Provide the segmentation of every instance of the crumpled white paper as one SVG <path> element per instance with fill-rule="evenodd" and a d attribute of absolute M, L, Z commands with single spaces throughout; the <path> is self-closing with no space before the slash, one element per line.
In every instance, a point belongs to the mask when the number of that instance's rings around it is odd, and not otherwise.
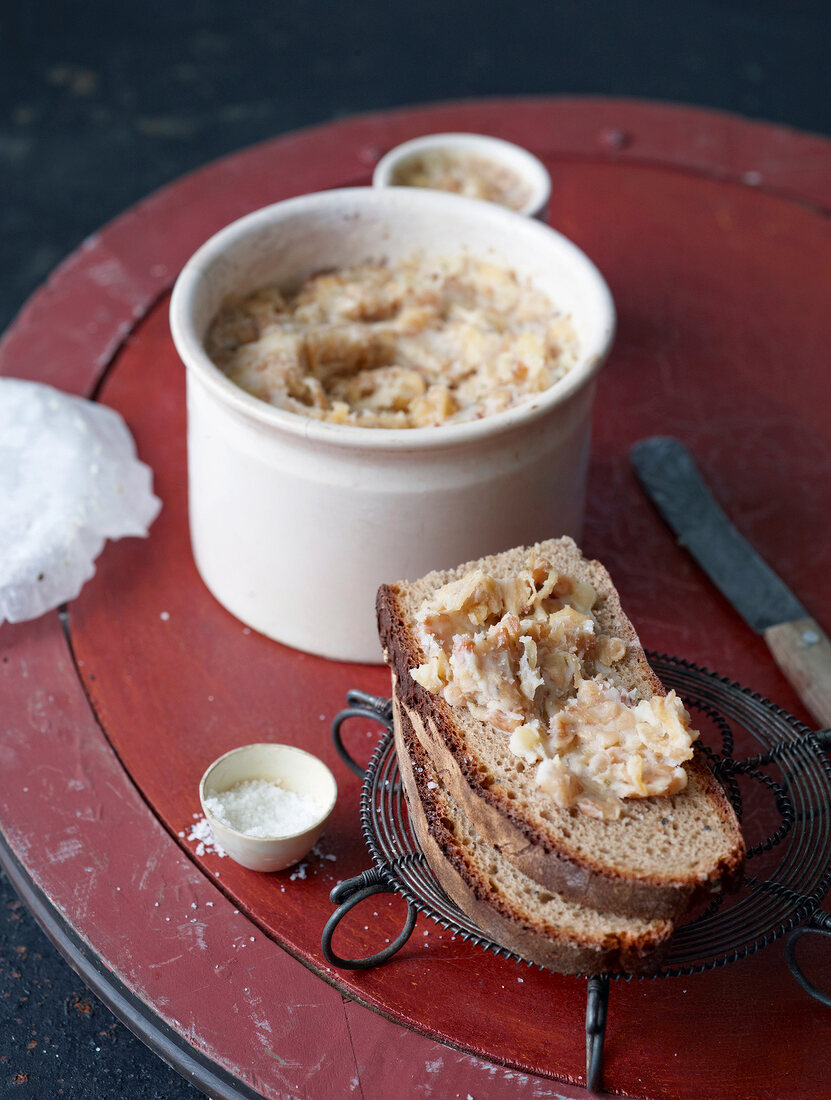
<path fill-rule="evenodd" d="M 162 504 L 152 491 L 152 471 L 137 459 L 134 442 L 121 416 L 113 410 L 44 385 L 0 377 L 0 623 L 30 620 L 78 595 L 84 583 L 95 573 L 94 563 L 107 539 L 146 535 Z"/>

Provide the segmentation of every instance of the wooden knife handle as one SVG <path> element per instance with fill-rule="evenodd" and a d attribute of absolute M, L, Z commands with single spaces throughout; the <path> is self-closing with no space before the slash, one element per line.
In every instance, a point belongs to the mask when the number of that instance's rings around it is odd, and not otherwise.
<path fill-rule="evenodd" d="M 831 641 L 813 619 L 807 618 L 775 625 L 764 632 L 766 642 L 780 668 L 796 690 L 805 705 L 823 728 L 831 727 Z"/>

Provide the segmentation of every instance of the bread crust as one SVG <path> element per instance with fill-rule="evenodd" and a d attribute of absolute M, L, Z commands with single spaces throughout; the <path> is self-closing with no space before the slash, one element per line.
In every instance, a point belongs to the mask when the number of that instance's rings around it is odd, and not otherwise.
<path fill-rule="evenodd" d="M 413 827 L 427 862 L 445 892 L 494 941 L 528 961 L 559 973 L 590 975 L 621 969 L 632 974 L 654 972 L 665 953 L 673 928 L 670 921 L 656 921 L 636 934 L 622 929 L 593 937 L 588 926 L 584 931 L 570 934 L 540 927 L 516 899 L 495 889 L 482 875 L 470 855 L 453 835 L 447 825 L 448 807 L 442 796 L 442 786 L 417 738 L 404 709 L 394 706 L 395 741 L 402 781 Z"/>
<path fill-rule="evenodd" d="M 657 873 L 636 873 L 592 857 L 569 841 L 568 811 L 556 811 L 549 824 L 529 821 L 511 797 L 510 783 L 487 772 L 448 702 L 415 683 L 409 672 L 424 659 L 403 601 L 409 587 L 405 582 L 380 587 L 376 605 L 380 638 L 393 676 L 394 691 L 438 777 L 481 836 L 522 872 L 545 888 L 591 908 L 644 919 L 676 918 L 701 896 L 729 887 L 740 878 L 745 849 L 732 807 L 699 751 L 687 765 L 688 786 L 682 796 L 700 798 L 712 823 L 725 835 L 723 847 L 704 868 L 679 874 L 670 868 Z M 600 563 L 584 559 L 571 539 L 543 542 L 538 549 L 561 556 L 581 579 L 589 580 L 602 595 L 605 618 L 614 623 L 615 633 L 627 642 L 627 659 L 633 676 L 654 694 L 667 694 L 649 665 L 632 624 L 625 615 L 609 575 Z M 423 579 L 420 589 L 436 588 L 476 566 L 494 567 L 506 554 Z M 639 799 L 639 812 L 664 825 L 667 802 L 664 798 Z M 597 822 L 598 835 L 615 823 Z M 524 558 L 525 547 L 509 553 Z"/>

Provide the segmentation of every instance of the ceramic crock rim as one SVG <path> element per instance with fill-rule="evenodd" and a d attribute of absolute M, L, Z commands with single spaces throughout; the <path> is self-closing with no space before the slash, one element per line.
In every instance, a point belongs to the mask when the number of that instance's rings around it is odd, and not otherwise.
<path fill-rule="evenodd" d="M 479 200 L 427 189 L 359 187 L 309 193 L 260 208 L 227 225 L 203 243 L 184 266 L 174 286 L 170 306 L 170 324 L 174 343 L 187 371 L 202 382 L 222 404 L 282 434 L 306 440 L 322 446 L 378 452 L 437 450 L 467 445 L 522 428 L 554 411 L 594 379 L 607 357 L 615 334 L 616 318 L 612 294 L 596 266 L 573 242 L 552 228 L 516 212 Z M 475 420 L 420 428 L 382 429 L 333 424 L 280 409 L 251 395 L 231 381 L 208 357 L 191 321 L 194 304 L 206 272 L 232 245 L 264 226 L 329 207 L 335 210 L 349 205 L 366 208 L 381 205 L 406 209 L 419 206 L 428 211 L 452 211 L 484 226 L 499 226 L 527 236 L 539 246 L 542 242 L 553 246 L 586 274 L 593 288 L 598 316 L 595 337 L 576 366 L 548 389 L 507 410 Z"/>

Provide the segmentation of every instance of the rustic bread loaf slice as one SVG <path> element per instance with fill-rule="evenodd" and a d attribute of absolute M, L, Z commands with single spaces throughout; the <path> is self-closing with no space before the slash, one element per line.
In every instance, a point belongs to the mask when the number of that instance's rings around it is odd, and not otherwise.
<path fill-rule="evenodd" d="M 448 896 L 493 940 L 528 961 L 563 974 L 592 974 L 615 970 L 644 974 L 658 966 L 674 926 L 669 920 L 649 920 L 599 912 L 546 890 L 516 869 L 498 850 L 489 846 L 476 833 L 431 767 L 430 761 L 401 708 L 394 702 L 395 738 L 400 770 L 412 824 L 428 864 Z"/>
<path fill-rule="evenodd" d="M 625 811 L 618 820 L 603 820 L 561 807 L 536 786 L 533 769 L 510 751 L 506 734 L 414 682 L 410 674 L 426 657 L 418 638 L 416 615 L 425 600 L 443 586 L 477 567 L 498 578 L 515 577 L 528 559 L 529 549 L 522 547 L 447 571 L 432 572 L 419 580 L 381 586 L 377 601 L 379 631 L 385 654 L 397 684 L 399 700 L 440 781 L 476 834 L 501 852 L 514 867 L 547 889 L 591 908 L 643 918 L 675 918 L 699 895 L 723 889 L 740 875 L 745 849 L 733 810 L 699 752 L 685 766 L 688 784 L 680 793 L 658 797 L 626 799 Z M 572 539 L 565 538 L 537 544 L 533 551 L 546 557 L 560 573 L 592 585 L 599 596 L 593 610 L 601 631 L 626 641 L 626 653 L 609 674 L 619 688 L 646 696 L 667 694 L 647 662 L 633 626 L 624 613 L 611 579 L 601 563 L 584 559 Z"/>

